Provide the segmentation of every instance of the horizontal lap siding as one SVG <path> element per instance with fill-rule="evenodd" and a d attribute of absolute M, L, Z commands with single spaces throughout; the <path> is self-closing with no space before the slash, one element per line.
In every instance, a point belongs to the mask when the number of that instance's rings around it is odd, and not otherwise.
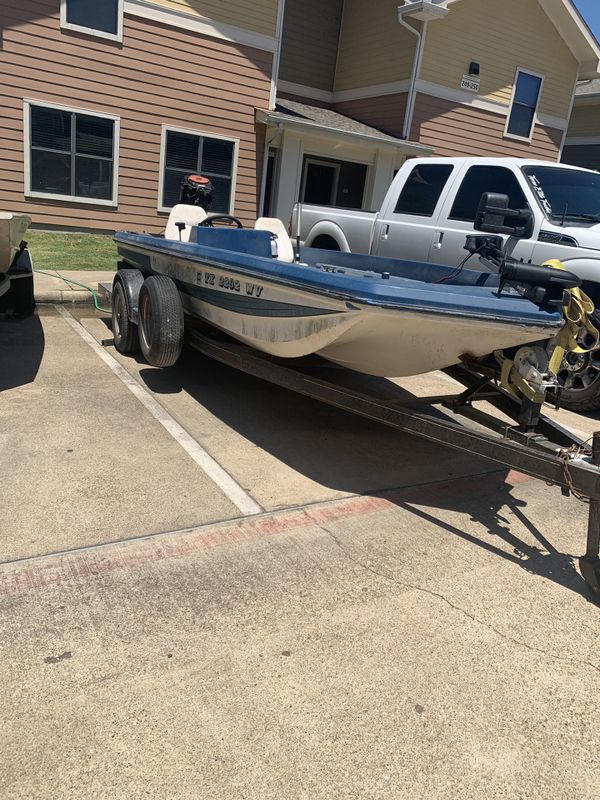
<path fill-rule="evenodd" d="M 451 102 L 418 93 L 416 100 L 411 139 L 434 148 L 434 156 L 503 156 L 533 158 L 554 161 L 558 160 L 563 131 L 537 125 L 531 144 L 504 137 L 506 116 L 476 108 L 455 104 Z"/>
<path fill-rule="evenodd" d="M 406 107 L 407 94 L 392 94 L 383 96 L 366 98 L 333 104 L 334 110 L 358 121 L 376 128 L 390 135 L 400 137 L 402 132 Z"/>
<path fill-rule="evenodd" d="M 420 75 L 421 79 L 456 90 L 471 61 L 479 62 L 481 69 L 480 97 L 492 100 L 508 105 L 511 101 L 516 70 L 519 67 L 545 76 L 539 111 L 565 120 L 568 116 L 572 92 L 577 77 L 578 65 L 568 46 L 543 9 L 539 0 L 462 0 L 449 6 L 450 12 L 444 20 L 432 22 L 428 27 L 422 66 Z"/>
<path fill-rule="evenodd" d="M 398 24 L 397 17 L 398 0 L 345 0 L 343 10 L 334 87 L 335 91 L 349 90 L 408 79 L 410 77 L 415 47 L 415 37 Z"/>
<path fill-rule="evenodd" d="M 213 24 L 221 22 L 233 26 L 271 36 L 275 35 L 277 12 L 277 0 L 231 0 L 224 1 L 220 0 L 145 0 L 163 9 L 191 15 L 207 19 Z"/>
<path fill-rule="evenodd" d="M 234 211 L 246 224 L 252 222 L 256 215 L 257 151 L 254 108 L 268 108 L 272 55 L 266 52 L 171 28 L 125 15 L 123 46 L 86 36 L 59 31 L 58 0 L 26 0 L 16 9 L 6 9 L 2 56 L 3 101 L 0 107 L 0 208 L 29 213 L 36 224 L 97 229 L 161 230 L 165 218 L 157 212 L 160 172 L 161 128 L 162 124 L 240 140 Z M 24 198 L 23 155 L 23 99 L 59 104 L 79 109 L 115 115 L 121 120 L 118 208 Z"/>
<path fill-rule="evenodd" d="M 576 99 L 572 114 L 569 122 L 568 137 L 588 136 L 600 136 L 600 101 L 593 104 L 583 103 L 580 105 Z"/>

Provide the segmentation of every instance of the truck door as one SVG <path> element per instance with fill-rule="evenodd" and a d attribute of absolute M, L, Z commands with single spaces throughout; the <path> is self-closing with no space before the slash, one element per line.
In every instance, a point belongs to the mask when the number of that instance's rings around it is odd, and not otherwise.
<path fill-rule="evenodd" d="M 438 224 L 434 229 L 428 257 L 429 262 L 456 266 L 468 255 L 464 248 L 466 236 L 475 233 L 474 222 L 481 195 L 485 192 L 498 192 L 509 196 L 509 207 L 513 209 L 522 209 L 531 207 L 516 175 L 510 168 L 497 165 L 474 165 L 467 169 L 464 177 L 455 190 L 450 192 L 445 199 L 438 220 Z M 534 238 L 520 240 L 511 254 L 526 261 L 532 258 L 534 245 Z M 467 265 L 474 269 L 482 268 L 475 255 Z"/>
<path fill-rule="evenodd" d="M 394 205 L 393 197 L 388 207 L 384 207 L 380 217 L 375 224 L 372 251 L 375 255 L 421 261 L 427 261 L 432 242 L 433 233 L 432 220 L 443 191 L 454 168 L 452 164 L 435 162 L 425 164 L 421 162 L 415 166 L 408 176 Z"/>

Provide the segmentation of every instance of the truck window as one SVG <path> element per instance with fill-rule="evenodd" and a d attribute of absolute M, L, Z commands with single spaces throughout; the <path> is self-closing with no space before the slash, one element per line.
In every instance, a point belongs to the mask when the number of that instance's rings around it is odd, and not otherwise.
<path fill-rule="evenodd" d="M 441 194 L 453 169 L 453 165 L 443 164 L 419 164 L 411 172 L 400 194 L 393 213 L 423 216 L 432 216 Z"/>
<path fill-rule="evenodd" d="M 475 219 L 478 206 L 483 192 L 494 192 L 509 195 L 509 207 L 513 209 L 527 208 L 528 204 L 524 194 L 513 172 L 505 167 L 482 166 L 471 166 L 462 182 L 449 215 L 450 219 L 473 222 Z"/>

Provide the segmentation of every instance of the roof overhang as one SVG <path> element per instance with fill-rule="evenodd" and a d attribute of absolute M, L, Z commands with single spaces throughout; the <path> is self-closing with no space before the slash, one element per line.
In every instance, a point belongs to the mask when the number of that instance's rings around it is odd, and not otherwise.
<path fill-rule="evenodd" d="M 591 79 L 600 77 L 600 46 L 571 0 L 537 0 L 540 4 L 555 26 L 580 65 L 579 72 L 579 79 Z"/>
<path fill-rule="evenodd" d="M 353 132 L 307 120 L 300 120 L 292 118 L 288 118 L 283 114 L 272 111 L 266 111 L 262 109 L 256 109 L 256 122 L 265 125 L 270 128 L 295 131 L 307 135 L 314 135 L 346 142 L 350 144 L 358 145 L 362 144 L 395 150 L 411 156 L 428 156 L 433 152 L 433 148 L 415 142 L 389 137 L 384 137 L 357 132 Z"/>

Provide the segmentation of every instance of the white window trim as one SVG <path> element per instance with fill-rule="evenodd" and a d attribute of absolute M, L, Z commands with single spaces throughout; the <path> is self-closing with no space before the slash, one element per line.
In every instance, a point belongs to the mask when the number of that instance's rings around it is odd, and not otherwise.
<path fill-rule="evenodd" d="M 120 125 L 120 117 L 107 113 L 66 106 L 45 101 L 46 100 L 25 99 L 23 104 L 24 116 L 24 191 L 25 197 L 88 205 L 117 207 L 118 203 Z M 111 120 L 114 122 L 113 145 L 113 197 L 109 200 L 99 199 L 69 195 L 47 193 L 31 190 L 31 143 L 30 112 L 31 106 L 35 106 L 53 109 Z"/>
<path fill-rule="evenodd" d="M 531 143 L 534 135 L 536 125 L 540 124 L 538 116 L 538 111 L 544 86 L 545 76 L 537 73 L 527 68 L 517 67 L 513 87 L 511 99 L 507 114 L 504 132 L 503 136 L 517 141 Z M 534 110 L 532 125 L 529 137 L 524 137 L 508 132 L 509 125 L 515 100 L 516 93 L 519 76 L 522 73 L 537 78 L 541 80 L 537 101 Z"/>
<path fill-rule="evenodd" d="M 238 157 L 240 140 L 234 137 L 230 137 L 210 132 L 184 128 L 163 124 L 161 130 L 160 163 L 160 167 L 157 211 L 165 213 L 170 213 L 172 207 L 165 206 L 163 197 L 164 187 L 164 177 L 166 165 L 166 141 L 168 132 L 187 134 L 205 138 L 222 140 L 233 143 L 232 175 L 231 180 L 230 202 L 228 211 L 226 213 L 230 215 L 234 214 L 238 164 Z"/>
<path fill-rule="evenodd" d="M 67 22 L 67 0 L 61 0 L 60 5 L 60 25 L 61 29 L 74 31 L 96 37 L 119 42 L 123 42 L 123 26 L 124 0 L 117 0 L 117 33 L 113 34 L 93 28 L 82 26 Z M 99 3 L 103 0 L 97 0 Z"/>

